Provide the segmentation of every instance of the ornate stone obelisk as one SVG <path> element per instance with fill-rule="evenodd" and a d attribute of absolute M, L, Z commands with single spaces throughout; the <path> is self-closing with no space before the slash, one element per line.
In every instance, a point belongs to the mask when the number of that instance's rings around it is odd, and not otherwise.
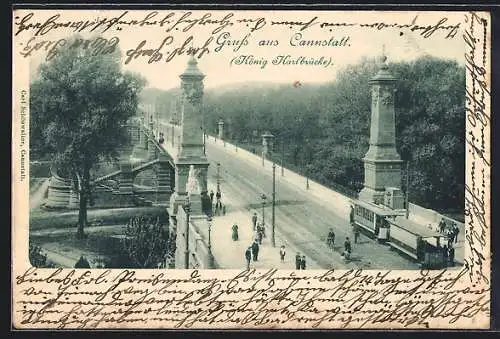
<path fill-rule="evenodd" d="M 207 171 L 209 163 L 204 153 L 203 134 L 203 111 L 202 107 L 203 91 L 203 80 L 205 76 L 197 67 L 197 62 L 192 56 L 188 62 L 188 66 L 185 72 L 180 75 L 181 81 L 182 98 L 181 111 L 181 120 L 182 130 L 180 150 L 175 160 L 175 191 L 171 198 L 170 211 L 170 215 L 176 215 L 178 206 L 184 204 L 188 194 L 186 187 L 191 166 L 192 164 L 196 170 L 200 187 L 200 194 L 203 195 L 207 193 Z"/>
<path fill-rule="evenodd" d="M 371 119 L 369 149 L 364 158 L 364 171 L 365 175 L 364 186 L 358 197 L 363 200 L 380 204 L 384 204 L 384 195 L 386 192 L 386 188 L 395 188 L 396 192 L 400 192 L 401 182 L 401 167 L 402 161 L 396 149 L 395 126 L 395 84 L 397 79 L 389 72 L 386 62 L 386 56 L 382 54 L 381 61 L 381 66 L 379 72 L 369 81 L 372 85 L 371 96 L 372 94 Z M 399 200 L 399 195 L 394 199 Z"/>

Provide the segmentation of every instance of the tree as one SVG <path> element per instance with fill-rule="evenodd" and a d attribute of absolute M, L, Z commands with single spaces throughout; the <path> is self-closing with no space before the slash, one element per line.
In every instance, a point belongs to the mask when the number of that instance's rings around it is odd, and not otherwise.
<path fill-rule="evenodd" d="M 172 245 L 169 239 L 168 233 L 164 230 L 163 225 L 159 217 L 135 217 L 130 219 L 125 232 L 126 237 L 122 241 L 122 246 L 124 251 L 129 257 L 131 265 L 136 268 L 155 268 L 166 260 L 167 255 L 172 249 Z"/>
<path fill-rule="evenodd" d="M 72 179 L 79 196 L 79 212 L 77 236 L 82 238 L 87 224 L 87 207 L 91 198 L 91 175 L 99 161 L 117 159 L 119 146 L 128 141 L 124 125 L 128 119 L 136 113 L 138 102 L 138 94 L 145 85 L 145 80 L 138 75 L 122 72 L 120 54 L 118 49 L 106 54 L 96 52 L 74 43 L 80 37 L 75 37 L 64 46 L 54 58 L 40 66 L 39 76 L 31 85 L 30 105 L 32 122 L 31 129 L 31 144 L 34 144 L 40 153 L 52 155 L 55 167 Z"/>
<path fill-rule="evenodd" d="M 319 85 L 305 83 L 297 88 L 290 85 L 263 84 L 217 89 L 207 92 L 204 100 L 205 118 L 210 133 L 216 133 L 217 120 L 231 121 L 231 133 L 226 133 L 226 138 L 231 135 L 240 146 L 259 150 L 262 144 L 260 134 L 265 130 L 275 135 L 275 145 L 279 147 L 271 157 L 276 163 L 282 160 L 285 166 L 312 179 L 352 197 L 364 186 L 364 167 L 362 159 L 368 150 L 369 142 L 371 107 L 371 84 L 369 80 L 376 74 L 380 66 L 376 59 L 364 58 L 359 63 L 347 66 L 337 73 L 335 81 Z M 465 161 L 464 145 L 465 118 L 464 96 L 465 88 L 465 69 L 456 62 L 432 57 L 423 57 L 410 62 L 400 62 L 389 64 L 389 70 L 397 78 L 396 89 L 396 144 L 403 161 L 410 161 L 409 189 L 410 201 L 438 210 L 463 209 Z"/>

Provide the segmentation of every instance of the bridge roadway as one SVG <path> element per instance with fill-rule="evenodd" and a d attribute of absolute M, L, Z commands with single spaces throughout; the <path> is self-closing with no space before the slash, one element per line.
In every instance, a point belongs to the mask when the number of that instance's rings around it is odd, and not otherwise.
<path fill-rule="evenodd" d="M 403 269 L 418 269 L 417 264 L 391 250 L 386 246 L 366 237 L 361 236 L 358 244 L 354 244 L 353 237 L 348 221 L 348 215 L 341 215 L 338 209 L 310 194 L 305 189 L 305 179 L 303 188 L 291 184 L 281 179 L 280 166 L 276 166 L 276 234 L 315 261 L 324 268 Z M 215 189 L 217 162 L 221 164 L 221 180 L 222 202 L 228 206 L 228 210 L 248 210 L 248 222 L 250 226 L 252 212 L 257 212 L 260 221 L 262 213 L 261 201 L 260 197 L 263 192 L 267 197 L 267 206 L 265 210 L 265 221 L 267 225 L 271 225 L 272 170 L 267 166 L 264 171 L 260 163 L 253 161 L 246 161 L 239 156 L 235 156 L 234 146 L 223 147 L 220 143 L 206 142 L 206 152 L 210 163 L 208 175 L 209 179 L 209 189 Z M 341 255 L 346 235 L 350 237 L 353 248 L 353 260 L 347 263 Z M 336 235 L 335 248 L 333 254 L 326 246 L 325 239 L 330 227 L 334 229 Z M 224 201 L 225 194 L 232 197 L 234 201 Z M 281 243 L 276 243 L 277 251 Z M 270 237 L 269 227 L 266 231 Z M 233 252 L 227 254 L 234 256 Z"/>

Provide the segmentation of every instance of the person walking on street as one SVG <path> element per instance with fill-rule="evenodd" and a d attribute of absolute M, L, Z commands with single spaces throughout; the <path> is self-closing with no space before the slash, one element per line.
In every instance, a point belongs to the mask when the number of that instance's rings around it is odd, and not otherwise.
<path fill-rule="evenodd" d="M 263 235 L 262 228 L 259 226 L 257 226 L 257 240 L 260 245 L 262 244 Z"/>
<path fill-rule="evenodd" d="M 237 223 L 236 225 L 235 223 L 232 227 L 232 240 L 235 241 L 239 240 L 238 227 Z"/>
<path fill-rule="evenodd" d="M 255 231 L 256 230 L 257 222 L 257 213 L 254 212 L 253 216 L 252 217 L 253 230 Z"/>
<path fill-rule="evenodd" d="M 245 252 L 245 257 L 247 265 L 247 269 L 251 268 L 250 267 L 250 263 L 252 255 L 252 247 L 248 247 L 246 251 Z"/>
<path fill-rule="evenodd" d="M 254 241 L 254 243 L 252 245 L 252 249 L 253 261 L 258 261 L 259 245 L 258 243 Z"/>
<path fill-rule="evenodd" d="M 221 208 L 222 207 L 221 202 L 221 192 L 219 191 L 217 191 L 216 196 L 216 209 L 219 208 Z"/>
<path fill-rule="evenodd" d="M 210 193 L 210 199 L 212 205 L 213 203 L 213 201 L 214 193 L 212 189 Z"/>
<path fill-rule="evenodd" d="M 448 247 L 445 245 L 444 244 L 442 252 L 443 254 L 443 260 L 446 266 L 447 266 L 447 265 L 449 261 L 448 257 L 449 253 Z"/>
<path fill-rule="evenodd" d="M 352 251 L 351 244 L 349 237 L 346 237 L 346 239 L 344 243 L 344 257 L 349 260 L 351 252 Z"/>
<path fill-rule="evenodd" d="M 453 231 L 448 230 L 447 234 L 448 246 L 449 248 L 453 246 L 453 244 L 454 236 Z"/>
<path fill-rule="evenodd" d="M 334 247 L 335 238 L 335 234 L 332 227 L 330 230 L 327 237 L 327 244 L 330 249 L 333 249 Z"/>
<path fill-rule="evenodd" d="M 448 259 L 451 267 L 453 267 L 455 265 L 455 261 L 454 259 L 455 255 L 455 251 L 453 246 L 451 246 L 448 250 Z"/>
<path fill-rule="evenodd" d="M 352 205 L 350 207 L 350 213 L 349 218 L 351 226 L 354 222 L 354 209 Z"/>
<path fill-rule="evenodd" d="M 295 264 L 296 262 L 296 269 L 299 270 L 301 269 L 301 257 L 300 252 L 297 252 L 295 259 L 296 260 Z"/>
<path fill-rule="evenodd" d="M 358 242 L 359 237 L 360 233 L 359 228 L 357 225 L 354 225 L 354 241 L 356 245 Z"/>
<path fill-rule="evenodd" d="M 442 218 L 439 224 L 439 230 L 441 234 L 444 234 L 446 226 L 446 223 L 444 222 L 444 218 Z"/>
<path fill-rule="evenodd" d="M 280 259 L 283 264 L 284 262 L 285 256 L 286 254 L 285 247 L 283 244 L 280 249 Z"/>
<path fill-rule="evenodd" d="M 307 269 L 306 268 L 306 258 L 304 254 L 301 259 L 300 268 L 303 270 Z"/>
<path fill-rule="evenodd" d="M 454 241 L 456 244 L 458 241 L 458 236 L 460 231 L 456 223 L 454 223 L 453 229 Z"/>

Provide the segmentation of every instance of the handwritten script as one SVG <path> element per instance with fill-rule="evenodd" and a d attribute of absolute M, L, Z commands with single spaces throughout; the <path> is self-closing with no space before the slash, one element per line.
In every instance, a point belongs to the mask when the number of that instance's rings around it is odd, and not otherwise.
<path fill-rule="evenodd" d="M 163 14 L 157 11 L 150 11 L 142 17 L 138 18 L 128 11 L 123 11 L 118 15 L 111 17 L 94 18 L 93 20 L 69 21 L 63 19 L 59 13 L 38 22 L 33 12 L 20 17 L 15 17 L 14 23 L 16 27 L 15 36 L 27 31 L 32 31 L 36 37 L 44 35 L 52 31 L 64 29 L 74 33 L 87 31 L 92 32 L 100 31 L 105 32 L 111 29 L 120 31 L 127 27 L 133 28 L 155 26 L 161 28 L 166 32 L 178 31 L 187 32 L 196 27 L 206 27 L 212 30 L 212 34 L 217 34 L 229 27 L 237 25 L 239 29 L 246 28 L 251 32 L 259 30 L 267 26 L 282 27 L 304 31 L 312 27 L 316 26 L 330 31 L 335 28 L 348 27 L 357 27 L 363 29 L 383 30 L 388 29 L 405 29 L 418 32 L 423 38 L 428 38 L 440 31 L 445 32 L 445 38 L 454 38 L 457 34 L 460 27 L 460 23 L 449 24 L 447 17 L 443 17 L 433 24 L 422 25 L 418 23 L 418 15 L 406 23 L 377 21 L 371 22 L 338 22 L 320 21 L 316 15 L 306 19 L 283 20 L 278 17 L 270 19 L 265 16 L 251 17 L 240 17 L 234 12 L 222 14 L 208 12 L 201 14 L 195 14 L 190 11 L 178 13 L 170 12 Z"/>
<path fill-rule="evenodd" d="M 490 115 L 487 105 L 490 99 L 490 94 L 487 77 L 487 63 L 488 43 L 487 35 L 488 23 L 486 19 L 482 18 L 475 13 L 471 13 L 465 19 L 467 26 L 463 36 L 467 49 L 465 56 L 468 79 L 466 89 L 466 120 L 467 124 L 466 147 L 468 155 L 471 159 L 468 178 L 471 179 L 466 183 L 465 208 L 465 214 L 469 218 L 466 229 L 466 243 L 471 254 L 464 262 L 469 271 L 470 281 L 474 284 L 481 281 L 489 284 L 488 271 L 485 265 L 489 259 L 484 253 L 488 253 L 489 243 L 487 239 L 490 231 L 488 218 L 489 202 L 486 197 L 486 187 L 487 183 L 486 170 L 489 174 L 490 161 L 489 156 L 489 138 L 487 141 L 485 130 L 490 124 Z"/>
<path fill-rule="evenodd" d="M 344 327 L 371 327 L 382 324 L 397 323 L 406 326 L 429 327 L 429 322 L 438 319 L 452 324 L 464 318 L 473 318 L 478 314 L 489 310 L 489 295 L 487 289 L 460 288 L 457 282 L 467 272 L 422 271 L 416 279 L 403 278 L 396 272 L 365 272 L 361 270 L 338 272 L 332 270 L 312 275 L 279 272 L 275 269 L 265 271 L 245 270 L 227 279 L 222 279 L 197 271 L 185 271 L 185 278 L 170 278 L 166 272 L 156 273 L 147 276 L 131 270 L 110 271 L 57 270 L 43 273 L 35 268 L 30 268 L 14 280 L 21 292 L 17 304 L 21 306 L 18 311 L 22 316 L 21 324 L 49 325 L 61 328 L 91 328 L 121 325 L 140 327 L 147 323 L 185 328 L 211 326 L 226 324 L 270 327 L 281 324 L 305 325 L 314 328 L 327 327 L 335 324 Z"/>

